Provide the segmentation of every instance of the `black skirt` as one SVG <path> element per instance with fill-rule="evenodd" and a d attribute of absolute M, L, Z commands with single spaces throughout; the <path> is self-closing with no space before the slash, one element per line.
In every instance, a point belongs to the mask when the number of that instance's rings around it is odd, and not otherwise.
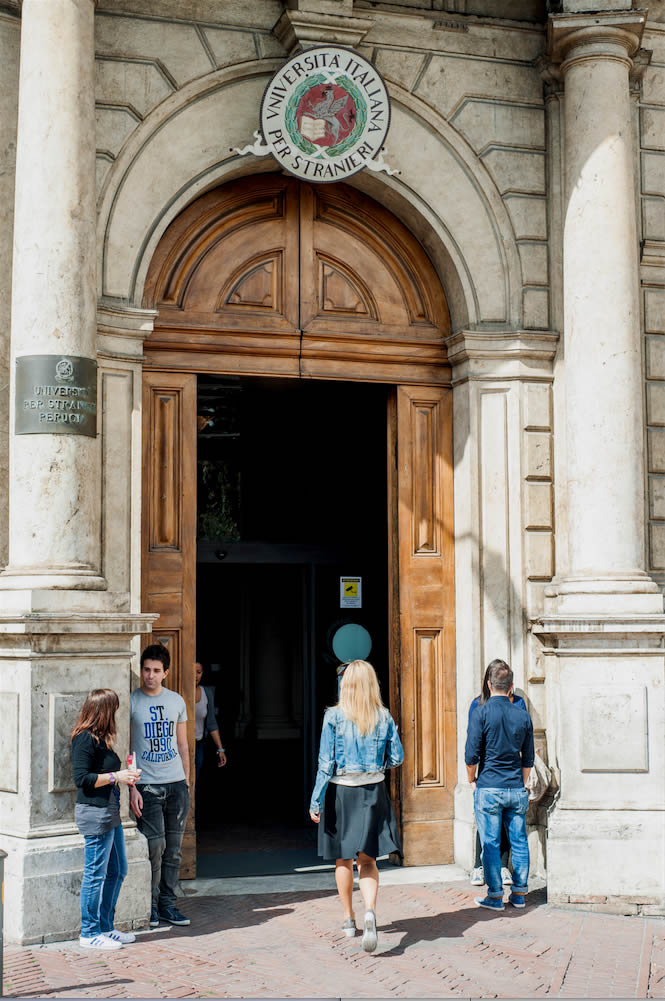
<path fill-rule="evenodd" d="M 367 785 L 351 786 L 329 783 L 325 794 L 321 820 L 318 827 L 318 855 L 326 860 L 339 859 L 355 859 L 360 851 L 373 858 L 396 852 L 402 855 L 402 849 L 396 821 L 387 790 L 385 780 Z"/>

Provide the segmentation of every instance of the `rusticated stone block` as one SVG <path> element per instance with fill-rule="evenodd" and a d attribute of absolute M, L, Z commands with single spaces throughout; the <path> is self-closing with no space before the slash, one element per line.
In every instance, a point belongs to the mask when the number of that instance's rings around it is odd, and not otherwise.
<path fill-rule="evenodd" d="M 649 557 L 650 569 L 655 570 L 661 570 L 665 569 L 665 523 L 654 523 L 649 526 Z"/>
<path fill-rule="evenodd" d="M 255 59 L 257 55 L 254 40 L 251 33 L 212 28 L 206 28 L 204 33 L 219 67 L 243 61 Z"/>
<path fill-rule="evenodd" d="M 551 477 L 552 471 L 552 444 L 550 435 L 545 433 L 528 433 L 526 437 L 526 471 L 528 479 L 547 479 Z M 665 464 L 665 436 L 662 443 L 663 455 L 663 461 Z"/>
<path fill-rule="evenodd" d="M 525 486 L 526 494 L 526 509 L 525 526 L 526 530 L 535 529 L 552 529 L 552 484 L 540 482 L 527 482 Z"/>
<path fill-rule="evenodd" d="M 549 293 L 546 288 L 534 289 L 532 288 L 523 290 L 523 313 L 524 325 L 526 329 L 547 329 L 549 325 Z"/>
<path fill-rule="evenodd" d="M 526 537 L 526 566 L 529 579 L 548 579 L 553 576 L 554 568 L 554 538 L 551 532 L 527 532 Z"/>
<path fill-rule="evenodd" d="M 647 405 L 647 421 L 649 425 L 665 427 L 665 383 L 652 381 L 647 383 L 646 391 Z"/>
<path fill-rule="evenodd" d="M 551 389 L 549 385 L 540 383 L 526 385 L 524 396 L 524 430 L 543 431 L 551 430 Z M 663 345 L 664 353 L 664 372 L 665 370 L 665 340 Z"/>
<path fill-rule="evenodd" d="M 647 432 L 648 454 L 648 468 L 650 473 L 665 473 L 665 431 L 658 429 L 654 429 Z"/>
<path fill-rule="evenodd" d="M 546 200 L 536 196 L 508 195 L 504 200 L 514 226 L 516 237 L 520 239 L 547 240 L 547 205 Z"/>
<path fill-rule="evenodd" d="M 646 339 L 646 373 L 648 378 L 653 379 L 665 379 L 665 337 L 661 335 L 649 335 Z"/>
<path fill-rule="evenodd" d="M 660 289 L 647 289 L 645 292 L 645 328 L 647 333 L 665 333 L 665 291 Z"/>

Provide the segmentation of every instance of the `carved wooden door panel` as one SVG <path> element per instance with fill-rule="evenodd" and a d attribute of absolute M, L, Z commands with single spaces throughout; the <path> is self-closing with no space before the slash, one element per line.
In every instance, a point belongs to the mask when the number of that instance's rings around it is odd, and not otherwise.
<path fill-rule="evenodd" d="M 399 643 L 401 732 L 406 754 L 401 776 L 401 814 L 405 859 L 409 865 L 453 862 L 453 797 L 456 780 L 456 695 L 455 672 L 452 455 L 452 390 L 443 388 L 398 386 L 397 391 L 397 499 Z"/>
<path fill-rule="evenodd" d="M 190 776 L 194 777 L 194 698 L 196 550 L 196 376 L 190 373 L 165 373 L 145 371 L 143 379 L 142 605 L 144 611 L 159 613 L 150 642 L 163 642 L 172 656 L 167 687 L 179 692 L 187 703 L 188 731 L 190 750 Z M 192 878 L 197 874 L 193 798 L 183 842 L 182 878 Z"/>
<path fill-rule="evenodd" d="M 154 329 L 145 342 L 147 365 L 174 370 L 406 383 L 442 384 L 451 378 L 443 341 L 449 332 L 449 316 L 442 288 L 430 260 L 414 236 L 386 209 L 347 185 L 308 185 L 279 174 L 263 174 L 228 183 L 197 198 L 168 226 L 153 256 L 145 282 L 144 305 L 159 310 Z"/>

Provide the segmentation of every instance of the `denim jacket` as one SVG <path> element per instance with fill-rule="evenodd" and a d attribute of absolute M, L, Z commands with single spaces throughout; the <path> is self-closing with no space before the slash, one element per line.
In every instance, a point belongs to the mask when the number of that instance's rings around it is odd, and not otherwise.
<path fill-rule="evenodd" d="M 365 772 L 382 772 L 403 763 L 404 753 L 395 722 L 387 709 L 382 711 L 377 725 L 373 731 L 363 737 L 355 724 L 349 721 L 339 707 L 332 707 L 326 711 L 323 722 L 318 761 L 318 769 L 309 809 L 315 813 L 320 812 L 320 804 L 331 776 Z"/>

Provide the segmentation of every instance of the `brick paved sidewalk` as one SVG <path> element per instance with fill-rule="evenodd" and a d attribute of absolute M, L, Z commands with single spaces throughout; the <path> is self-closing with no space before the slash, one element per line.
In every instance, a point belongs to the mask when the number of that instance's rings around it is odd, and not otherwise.
<path fill-rule="evenodd" d="M 543 890 L 532 893 L 527 909 L 496 914 L 476 908 L 472 898 L 479 891 L 465 882 L 382 885 L 378 906 L 379 948 L 373 956 L 362 953 L 359 936 L 351 940 L 340 935 L 340 909 L 330 875 L 330 888 L 184 898 L 182 908 L 193 920 L 190 928 L 161 928 L 140 933 L 136 944 L 109 955 L 84 951 L 73 943 L 5 949 L 5 994 L 14 997 L 290 997 L 311 998 L 540 997 L 665 998 L 665 920 L 613 916 L 548 907 Z M 361 900 L 356 892 L 357 916 L 361 916 Z"/>

